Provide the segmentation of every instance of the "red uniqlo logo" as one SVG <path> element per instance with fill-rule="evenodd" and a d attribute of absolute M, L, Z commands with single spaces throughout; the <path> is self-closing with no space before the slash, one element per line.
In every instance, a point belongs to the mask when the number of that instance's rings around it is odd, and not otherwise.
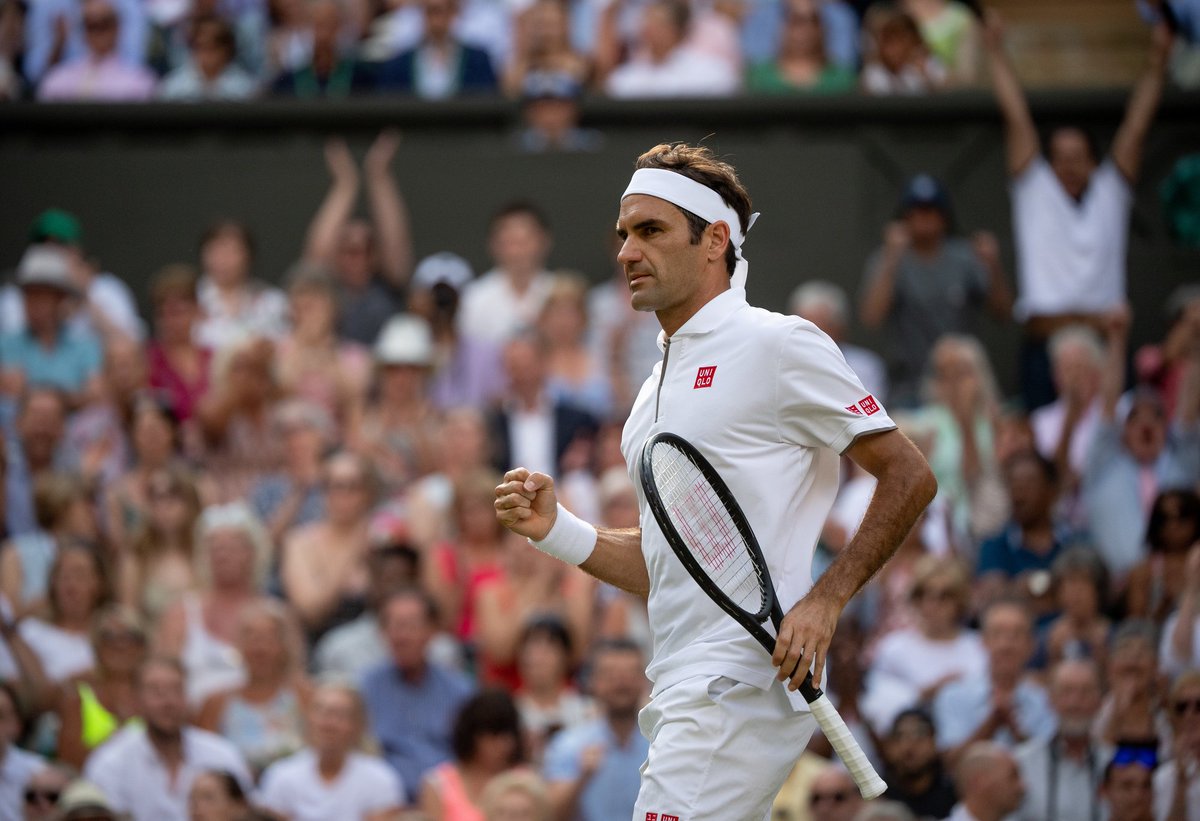
<path fill-rule="evenodd" d="M 859 405 L 864 413 L 869 416 L 879 411 L 879 406 L 872 395 L 868 394 L 866 397 L 859 401 Z"/>
<path fill-rule="evenodd" d="M 679 821 L 679 817 L 674 815 L 665 815 L 665 813 L 662 817 L 662 821 Z"/>
<path fill-rule="evenodd" d="M 647 812 L 646 815 L 645 821 L 658 821 L 658 813 L 652 812 Z"/>
<path fill-rule="evenodd" d="M 853 404 L 845 407 L 846 410 L 856 415 L 861 415 L 862 413 L 857 404 Z"/>
<path fill-rule="evenodd" d="M 693 389 L 706 388 L 711 387 L 715 372 L 717 366 L 704 366 L 699 368 Z M 667 821 L 665 815 L 663 821 Z"/>

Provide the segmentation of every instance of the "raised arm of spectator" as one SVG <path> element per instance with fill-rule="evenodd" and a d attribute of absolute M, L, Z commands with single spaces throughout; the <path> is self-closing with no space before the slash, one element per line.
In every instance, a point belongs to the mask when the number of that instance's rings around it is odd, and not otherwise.
<path fill-rule="evenodd" d="M 976 231 L 972 237 L 972 246 L 987 273 L 987 304 L 989 312 L 999 321 L 1007 321 L 1011 319 L 1014 298 L 1007 274 L 1003 265 L 996 236 L 991 231 Z"/>
<path fill-rule="evenodd" d="M 1125 363 L 1131 314 L 1128 304 L 1119 307 L 1108 314 L 1105 321 L 1106 345 L 1105 361 L 1101 383 L 1102 418 L 1108 423 L 1116 419 L 1116 408 L 1124 387 L 1125 379 Z"/>
<path fill-rule="evenodd" d="M 1174 657 L 1182 662 L 1185 668 L 1193 665 L 1189 663 L 1193 655 L 1196 619 L 1200 614 L 1200 542 L 1190 548 L 1185 565 L 1185 582 L 1176 613 L 1174 627 L 1169 638 Z"/>
<path fill-rule="evenodd" d="M 859 316 L 863 325 L 869 328 L 877 328 L 883 325 L 892 309 L 894 303 L 896 280 L 900 261 L 910 244 L 909 231 L 902 221 L 896 220 L 885 226 L 883 246 L 867 273 L 867 282 L 860 299 Z"/>
<path fill-rule="evenodd" d="M 393 288 L 402 289 L 407 285 L 413 266 L 413 257 L 410 220 L 406 203 L 392 174 L 391 165 L 400 143 L 401 135 L 397 130 L 388 129 L 380 133 L 367 152 L 364 163 L 368 199 L 376 235 L 381 273 Z"/>
<path fill-rule="evenodd" d="M 339 235 L 353 211 L 359 192 L 359 175 L 355 161 L 344 139 L 337 138 L 328 140 L 325 147 L 326 164 L 332 179 L 330 189 L 309 226 L 304 254 L 306 259 L 332 266 L 336 252 Z"/>
<path fill-rule="evenodd" d="M 1115 136 L 1111 152 L 1115 164 L 1129 182 L 1136 181 L 1140 170 L 1145 140 L 1161 98 L 1165 82 L 1166 71 L 1173 37 L 1164 24 L 1159 24 L 1154 30 L 1148 65 L 1135 86 L 1127 107 L 1124 118 Z"/>
<path fill-rule="evenodd" d="M 11 621 L 5 616 L 0 616 L 0 635 L 7 644 L 16 666 L 19 679 L 17 685 L 19 694 L 33 713 L 40 713 L 53 707 L 55 691 L 48 681 L 38 656 L 20 635 L 15 621 Z"/>
<path fill-rule="evenodd" d="M 1006 157 L 1008 174 L 1016 176 L 1023 172 L 1035 158 L 1039 150 L 1039 140 L 1026 97 L 1005 49 L 1002 20 L 996 10 L 988 10 L 985 17 L 983 40 L 989 66 L 994 92 L 1005 122 Z"/>
<path fill-rule="evenodd" d="M 609 74 L 620 64 L 623 50 L 620 29 L 620 18 L 625 8 L 625 0 L 614 0 L 605 6 L 600 16 L 595 47 L 595 81 L 598 88 L 603 88 Z"/>

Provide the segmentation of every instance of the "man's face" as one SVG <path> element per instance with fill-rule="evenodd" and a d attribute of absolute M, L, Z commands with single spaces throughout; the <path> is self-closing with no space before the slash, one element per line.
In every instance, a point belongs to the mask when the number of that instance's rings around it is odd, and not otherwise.
<path fill-rule="evenodd" d="M 1151 770 L 1137 762 L 1119 766 L 1114 766 L 1106 783 L 1102 789 L 1102 794 L 1107 800 L 1110 812 L 1110 821 L 1150 821 L 1153 817 L 1153 791 Z"/>
<path fill-rule="evenodd" d="M 369 282 L 375 266 L 374 245 L 371 226 L 360 220 L 355 220 L 346 225 L 339 236 L 334 266 L 336 274 L 341 281 L 350 287 L 357 288 L 365 287 Z"/>
<path fill-rule="evenodd" d="M 92 54 L 98 57 L 104 57 L 115 51 L 118 39 L 119 21 L 113 8 L 101 0 L 94 0 L 85 4 L 82 19 L 86 43 Z"/>
<path fill-rule="evenodd" d="M 61 400 L 55 395 L 42 391 L 30 395 L 18 422 L 18 429 L 22 445 L 31 460 L 39 463 L 47 461 L 52 457 L 63 436 L 65 421 L 65 410 Z"/>
<path fill-rule="evenodd" d="M 947 226 L 945 216 L 938 207 L 930 205 L 917 205 L 907 209 L 904 216 L 904 220 L 913 241 L 919 245 L 939 242 L 945 235 Z"/>
<path fill-rule="evenodd" d="M 1055 671 L 1051 686 L 1052 707 L 1057 715 L 1060 730 L 1064 735 L 1074 737 L 1085 736 L 1089 733 L 1094 717 L 1100 706 L 1102 695 L 1095 669 L 1086 663 L 1066 663 Z"/>
<path fill-rule="evenodd" d="M 382 614 L 382 626 L 394 663 L 403 671 L 419 670 L 424 667 L 426 650 L 434 632 L 434 626 L 429 620 L 423 603 L 415 597 L 405 596 L 394 598 L 387 603 Z"/>
<path fill-rule="evenodd" d="M 642 38 L 644 46 L 656 59 L 662 59 L 680 44 L 682 38 L 682 34 L 669 8 L 665 4 L 657 3 L 644 8 L 642 22 Z"/>
<path fill-rule="evenodd" d="M 862 806 L 864 802 L 853 781 L 848 774 L 835 770 L 828 770 L 818 774 L 812 783 L 809 796 L 810 814 L 812 821 L 850 821 Z"/>
<path fill-rule="evenodd" d="M 1080 130 L 1072 128 L 1066 128 L 1055 131 L 1050 140 L 1049 151 L 1049 159 L 1052 169 L 1063 188 L 1070 196 L 1077 199 L 1081 197 L 1096 167 L 1096 161 L 1086 138 Z"/>
<path fill-rule="evenodd" d="M 1135 401 L 1126 419 L 1123 430 L 1123 443 L 1135 461 L 1141 464 L 1150 464 L 1158 458 L 1165 446 L 1167 430 L 1165 413 L 1162 407 L 1156 403 L 1143 398 Z"/>
<path fill-rule="evenodd" d="M 653 196 L 637 194 L 626 197 L 621 202 L 617 231 L 623 240 L 617 259 L 622 264 L 630 288 L 632 305 L 636 311 L 655 311 L 660 317 L 677 315 L 685 318 L 703 306 L 712 295 L 700 279 L 706 264 L 704 235 L 698 244 L 692 244 L 687 220 L 682 211 L 672 204 Z"/>
<path fill-rule="evenodd" d="M 22 289 L 26 323 L 30 330 L 35 333 L 43 333 L 55 330 L 61 321 L 66 295 L 57 288 L 44 285 L 27 285 Z"/>
<path fill-rule="evenodd" d="M 1025 787 L 1015 760 L 1009 755 L 997 762 L 995 767 L 981 778 L 980 791 L 987 806 L 1005 815 L 1015 811 L 1023 803 Z"/>
<path fill-rule="evenodd" d="M 165 664 L 152 663 L 143 668 L 138 685 L 138 695 L 141 707 L 141 716 L 149 729 L 161 735 L 170 736 L 179 733 L 185 722 L 187 707 L 183 677 L 177 669 Z"/>
<path fill-rule="evenodd" d="M 1007 481 L 1011 503 L 1011 513 L 1013 521 L 1022 526 L 1031 526 L 1042 520 L 1048 515 L 1054 500 L 1054 491 L 1038 464 L 1031 459 L 1021 458 L 1010 464 L 1007 473 Z"/>
<path fill-rule="evenodd" d="M 343 755 L 355 746 L 361 733 L 361 722 L 354 700 L 350 694 L 337 688 L 327 687 L 317 690 L 309 711 L 310 743 L 318 753 Z"/>
<path fill-rule="evenodd" d="M 430 40 L 440 41 L 445 39 L 449 36 L 451 28 L 458 11 L 456 3 L 451 0 L 425 0 L 423 7 L 425 22 L 425 34 Z"/>
<path fill-rule="evenodd" d="M 922 773 L 933 763 L 937 756 L 937 750 L 933 731 L 927 722 L 916 716 L 908 716 L 900 721 L 885 741 L 885 751 L 889 767 L 899 775 Z"/>
<path fill-rule="evenodd" d="M 489 240 L 489 250 L 495 264 L 502 269 L 532 270 L 541 268 L 549 251 L 549 237 L 533 216 L 525 213 L 514 213 L 500 219 L 492 228 Z M 442 2 L 445 0 L 432 0 L 432 2 Z"/>
<path fill-rule="evenodd" d="M 1019 672 L 1027 662 L 1033 649 L 1032 632 L 1030 619 L 1019 607 L 1006 605 L 997 605 L 987 613 L 983 627 L 982 638 L 990 660 L 992 671 L 1013 674 Z"/>
<path fill-rule="evenodd" d="M 1192 756 L 1200 756 L 1200 684 L 1190 684 L 1178 688 L 1171 698 L 1170 707 L 1172 724 L 1179 746 L 1190 751 Z"/>
<path fill-rule="evenodd" d="M 545 382 L 545 359 L 538 347 L 534 342 L 526 338 L 518 338 L 511 341 L 504 350 L 503 363 L 510 387 L 518 394 L 528 392 L 540 392 Z"/>
<path fill-rule="evenodd" d="M 602 652 L 596 659 L 593 674 L 593 695 L 607 714 L 615 716 L 635 715 L 642 705 L 646 686 L 646 679 L 640 654 L 630 651 L 613 650 Z"/>

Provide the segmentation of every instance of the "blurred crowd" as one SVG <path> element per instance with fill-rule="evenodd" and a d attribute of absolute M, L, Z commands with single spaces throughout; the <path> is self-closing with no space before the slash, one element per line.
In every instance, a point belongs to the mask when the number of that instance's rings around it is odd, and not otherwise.
<path fill-rule="evenodd" d="M 0 100 L 35 99 L 49 101 L 243 100 L 270 96 L 307 99 L 389 94 L 427 100 L 487 96 L 574 104 L 586 92 L 621 98 L 726 97 L 741 94 L 921 94 L 945 88 L 978 86 L 986 75 L 979 4 L 973 0 L 445 0 L 0 0 Z M 1146 23 L 1166 25 L 1178 34 L 1171 65 L 1177 83 L 1186 87 L 1200 86 L 1200 5 L 1194 0 L 1136 0 Z"/>
<path fill-rule="evenodd" d="M 383 132 L 360 161 L 338 139 L 325 147 L 330 184 L 288 272 L 262 271 L 249 226 L 232 218 L 197 227 L 196 258 L 162 265 L 139 296 L 90 252 L 86 217 L 55 208 L 30 214 L 29 242 L 0 291 L 0 487 L 0 819 L 433 819 L 437 821 L 612 821 L 630 817 L 647 744 L 637 727 L 651 645 L 644 602 L 535 551 L 496 524 L 493 488 L 514 464 L 555 474 L 561 499 L 581 517 L 611 527 L 637 527 L 639 502 L 619 448 L 623 419 L 660 354 L 656 317 L 633 312 L 615 247 L 602 282 L 549 266 L 554 228 L 534 202 L 508 203 L 480 234 L 491 268 L 474 272 L 459 247 L 415 260 L 407 202 L 392 170 L 399 136 Z M 829 334 L 870 391 L 858 407 L 884 406 L 931 461 L 940 493 L 884 571 L 852 602 L 834 641 L 828 691 L 890 785 L 885 801 L 864 804 L 823 738 L 814 738 L 775 804 L 778 821 L 951 818 L 981 821 L 1198 821 L 1200 799 L 1200 285 L 1182 284 L 1157 314 L 1133 317 L 1125 300 L 1125 248 L 1134 183 L 1171 55 L 1164 28 L 1107 154 L 1076 129 L 1058 128 L 1041 144 L 994 19 L 979 31 L 979 51 L 1005 119 L 1017 268 L 1009 272 L 989 227 L 959 225 L 947 186 L 925 173 L 908 181 L 854 294 L 829 281 L 798 282 L 787 308 Z M 245 81 L 285 69 L 294 89 L 329 87 L 308 64 L 354 20 L 380 55 L 428 37 L 440 6 L 444 32 L 507 32 L 445 0 L 384 9 L 322 3 L 82 1 L 76 20 L 47 0 L 32 4 L 24 62 L 45 72 L 41 94 L 103 35 L 124 55 L 126 26 L 140 26 L 129 84 L 163 88 L 150 68 L 203 42 L 264 43 Z M 817 574 L 853 539 L 874 483 L 848 467 L 813 562 Z M 972 334 L 985 312 L 1021 342 L 1018 395 L 1001 395 L 989 351 Z M 560 15 L 546 30 L 568 32 L 562 6 L 542 0 L 517 15 L 514 43 L 483 43 L 474 59 L 489 66 L 488 49 L 511 48 L 512 89 L 523 88 L 521 55 L 541 13 Z M 385 70 L 427 89 L 468 77 L 408 51 Z M 675 5 L 615 6 L 592 22 L 597 44 L 629 13 L 682 27 Z M 883 356 L 851 338 L 857 325 L 878 330 Z M 887 20 L 931 10 L 941 14 L 954 3 L 908 3 Z M 721 4 L 709 10 L 712 44 L 721 40 Z M 596 61 L 556 59 L 591 78 Z M 1155 342 L 1130 350 L 1132 323 Z M 608 74 L 635 86 L 639 68 Z"/>

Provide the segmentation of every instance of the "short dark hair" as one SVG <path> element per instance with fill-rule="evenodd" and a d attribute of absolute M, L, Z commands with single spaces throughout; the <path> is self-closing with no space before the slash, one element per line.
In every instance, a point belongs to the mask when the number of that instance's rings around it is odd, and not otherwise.
<path fill-rule="evenodd" d="M 410 600 L 418 602 L 422 607 L 423 613 L 430 624 L 435 625 L 439 622 L 439 609 L 436 601 L 427 591 L 420 587 L 413 585 L 399 588 L 389 593 L 382 603 L 379 610 L 380 614 L 384 614 L 393 602 L 399 600 Z"/>
<path fill-rule="evenodd" d="M 544 211 L 532 201 L 524 200 L 515 200 L 504 204 L 493 214 L 489 222 L 489 233 L 495 230 L 499 223 L 511 217 L 518 216 L 524 216 L 533 220 L 543 232 L 549 233 L 551 229 L 549 221 Z"/>
<path fill-rule="evenodd" d="M 1059 134 L 1072 133 L 1078 134 L 1084 141 L 1092 160 L 1096 162 L 1100 162 L 1101 154 L 1099 143 L 1095 135 L 1088 130 L 1080 126 L 1072 124 L 1059 124 L 1048 129 L 1045 143 L 1048 156 L 1051 156 L 1054 140 Z"/>
<path fill-rule="evenodd" d="M 151 304 L 157 307 L 169 299 L 183 299 L 194 303 L 198 301 L 198 289 L 199 275 L 193 266 L 183 263 L 176 263 L 165 266 L 155 273 L 151 280 L 149 289 Z"/>
<path fill-rule="evenodd" d="M 196 19 L 193 23 L 189 45 L 194 48 L 200 37 L 205 34 L 213 38 L 214 43 L 226 54 L 228 61 L 232 61 L 237 52 L 236 37 L 233 29 L 228 22 L 218 16 L 212 15 L 206 15 Z"/>
<path fill-rule="evenodd" d="M 210 223 L 201 236 L 199 245 L 201 249 L 218 237 L 225 234 L 234 234 L 243 244 L 249 257 L 253 259 L 256 252 L 256 245 L 253 234 L 245 223 L 232 218 L 220 218 Z"/>
<path fill-rule="evenodd" d="M 543 638 L 558 646 L 569 658 L 572 651 L 572 643 L 570 634 L 562 620 L 555 616 L 547 615 L 535 619 L 526 624 L 521 635 L 519 645 L 522 647 L 534 637 Z"/>
<path fill-rule="evenodd" d="M 1027 461 L 1036 466 L 1046 482 L 1053 487 L 1057 487 L 1059 480 L 1059 471 L 1055 463 L 1034 450 L 1030 449 L 1022 449 L 1010 455 L 1005 461 L 1003 466 L 1006 474 L 1017 465 Z"/>
<path fill-rule="evenodd" d="M 469 760 L 475 755 L 478 739 L 484 735 L 511 735 L 515 742 L 513 755 L 510 764 L 516 764 L 524 759 L 523 737 L 519 712 L 510 694 L 502 689 L 487 689 L 480 692 L 464 703 L 455 720 L 452 732 L 452 748 L 457 761 L 464 762 Z"/>
<path fill-rule="evenodd" d="M 1194 491 L 1184 488 L 1176 488 L 1162 491 L 1154 501 L 1147 525 L 1146 540 L 1152 551 L 1157 552 L 1163 549 L 1160 533 L 1166 520 L 1163 510 L 1164 502 L 1173 498 L 1179 501 L 1181 517 L 1191 520 L 1195 529 L 1193 536 L 1200 537 L 1200 497 Z"/>
<path fill-rule="evenodd" d="M 926 709 L 919 707 L 911 707 L 903 710 L 898 713 L 893 720 L 888 731 L 888 735 L 891 736 L 896 734 L 902 722 L 909 720 L 919 721 L 929 731 L 931 735 L 936 735 L 936 728 L 934 720 L 931 713 Z"/>
<path fill-rule="evenodd" d="M 752 211 L 752 202 L 748 193 L 740 181 L 732 165 L 721 160 L 706 146 L 694 146 L 681 142 L 670 144 L 664 143 L 655 146 L 639 156 L 635 164 L 636 169 L 661 169 L 675 172 L 711 189 L 721 196 L 722 200 L 737 213 L 743 236 L 748 229 Z M 709 225 L 707 221 L 683 208 L 678 209 L 687 217 L 692 244 L 697 244 L 703 232 Z M 737 250 L 731 241 L 726 249 L 725 261 L 728 274 L 732 276 L 737 260 Z"/>

